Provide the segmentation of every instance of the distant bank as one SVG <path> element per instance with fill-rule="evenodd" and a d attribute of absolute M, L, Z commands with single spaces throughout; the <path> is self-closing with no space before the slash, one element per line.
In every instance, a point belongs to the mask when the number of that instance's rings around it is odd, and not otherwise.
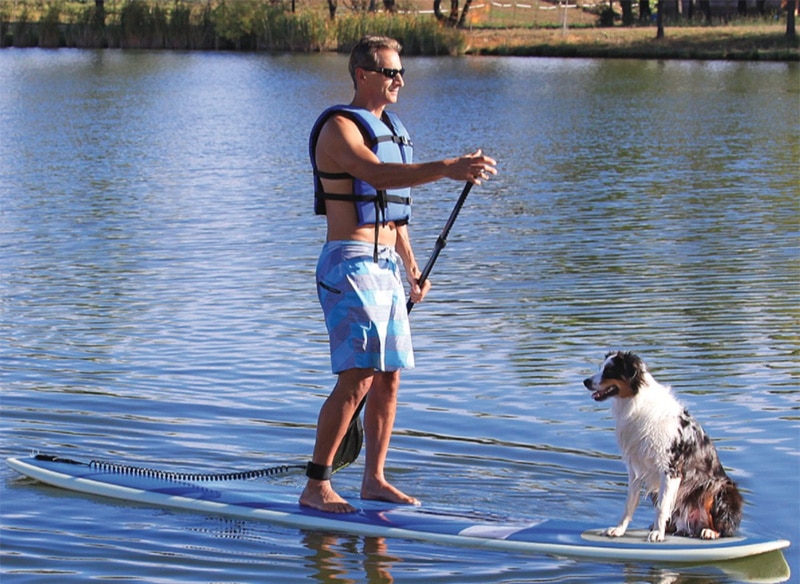
<path fill-rule="evenodd" d="M 656 27 L 633 27 L 557 29 L 521 29 L 501 30 L 477 29 L 468 32 L 465 52 L 469 54 L 533 56 L 610 58 L 749 60 L 782 61 L 800 61 L 800 44 L 797 39 L 787 40 L 785 23 L 744 25 L 676 27 L 666 29 L 664 38 L 656 39 Z"/>

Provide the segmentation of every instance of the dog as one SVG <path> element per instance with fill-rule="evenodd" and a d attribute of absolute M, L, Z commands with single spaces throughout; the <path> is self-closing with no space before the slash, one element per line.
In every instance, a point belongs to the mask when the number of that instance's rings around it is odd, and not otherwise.
<path fill-rule="evenodd" d="M 741 521 L 743 500 L 736 485 L 724 471 L 713 443 L 698 423 L 672 394 L 670 388 L 657 382 L 649 372 L 644 362 L 635 353 L 618 351 L 607 354 L 599 373 L 584 380 L 584 386 L 593 393 L 592 398 L 598 403 L 614 396 L 612 411 L 616 424 L 616 437 L 629 473 L 628 490 L 624 513 L 617 526 L 607 529 L 605 533 L 612 538 L 624 535 L 637 507 L 643 486 L 652 498 L 656 508 L 656 518 L 647 539 L 652 542 L 664 541 L 666 533 L 704 539 L 715 539 L 736 534 Z"/>

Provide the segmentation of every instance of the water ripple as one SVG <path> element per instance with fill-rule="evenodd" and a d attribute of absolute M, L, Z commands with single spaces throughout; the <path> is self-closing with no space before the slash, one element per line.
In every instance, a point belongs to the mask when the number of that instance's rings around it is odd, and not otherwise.
<path fill-rule="evenodd" d="M 579 518 L 602 527 L 616 520 L 625 496 L 626 471 L 619 457 L 608 406 L 594 403 L 581 384 L 610 348 L 633 348 L 645 357 L 657 378 L 669 384 L 715 439 L 724 463 L 746 495 L 745 530 L 797 540 L 800 411 L 798 319 L 800 261 L 797 196 L 798 125 L 775 122 L 774 105 L 798 97 L 798 68 L 781 64 L 607 62 L 587 60 L 407 58 L 411 79 L 400 106 L 423 160 L 483 147 L 501 160 L 499 177 L 473 191 L 433 272 L 434 291 L 411 313 L 418 368 L 405 373 L 388 473 L 427 502 L 535 517 Z M 305 129 L 326 104 L 350 99 L 343 58 L 334 55 L 284 56 L 58 51 L 0 52 L 0 127 L 11 140 L 1 140 L 0 324 L 3 457 L 34 450 L 190 472 L 241 470 L 308 459 L 318 410 L 331 385 L 325 329 L 314 294 L 313 269 L 325 226 L 311 215 Z M 81 582 L 89 578 L 137 578 L 147 582 L 275 581 L 576 582 L 739 581 L 715 566 L 671 570 L 453 549 L 408 541 L 336 536 L 103 500 L 50 489 L 2 469 L 3 580 Z M 417 189 L 412 229 L 419 259 L 430 251 L 463 185 L 445 182 Z M 336 477 L 342 493 L 357 496 L 361 468 L 361 461 Z M 281 478 L 290 492 L 300 492 L 302 476 Z M 432 106 L 446 94 L 450 114 Z"/>

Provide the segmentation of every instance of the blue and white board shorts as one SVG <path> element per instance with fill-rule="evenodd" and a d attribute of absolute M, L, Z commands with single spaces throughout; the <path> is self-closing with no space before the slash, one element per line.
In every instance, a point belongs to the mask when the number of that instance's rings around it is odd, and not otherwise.
<path fill-rule="evenodd" d="M 374 244 L 356 241 L 333 241 L 325 244 L 320 255 L 316 272 L 318 297 L 324 313 L 330 341 L 331 363 L 333 374 L 354 368 L 367 368 L 379 371 L 391 371 L 414 368 L 414 357 L 404 290 L 400 275 L 399 256 L 392 247 L 379 246 L 378 263 L 374 262 Z"/>

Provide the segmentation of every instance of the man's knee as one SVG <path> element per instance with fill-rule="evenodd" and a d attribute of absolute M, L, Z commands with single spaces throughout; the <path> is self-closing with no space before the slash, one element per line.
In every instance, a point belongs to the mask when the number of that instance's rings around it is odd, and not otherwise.
<path fill-rule="evenodd" d="M 353 399 L 361 399 L 370 389 L 374 382 L 374 372 L 372 369 L 358 368 L 354 368 L 340 372 L 335 390 L 351 395 Z"/>
<path fill-rule="evenodd" d="M 384 394 L 393 395 L 398 392 L 400 384 L 400 371 L 394 371 L 390 372 L 379 372 L 375 374 L 372 386 L 373 386 L 373 390 L 377 390 Z"/>

